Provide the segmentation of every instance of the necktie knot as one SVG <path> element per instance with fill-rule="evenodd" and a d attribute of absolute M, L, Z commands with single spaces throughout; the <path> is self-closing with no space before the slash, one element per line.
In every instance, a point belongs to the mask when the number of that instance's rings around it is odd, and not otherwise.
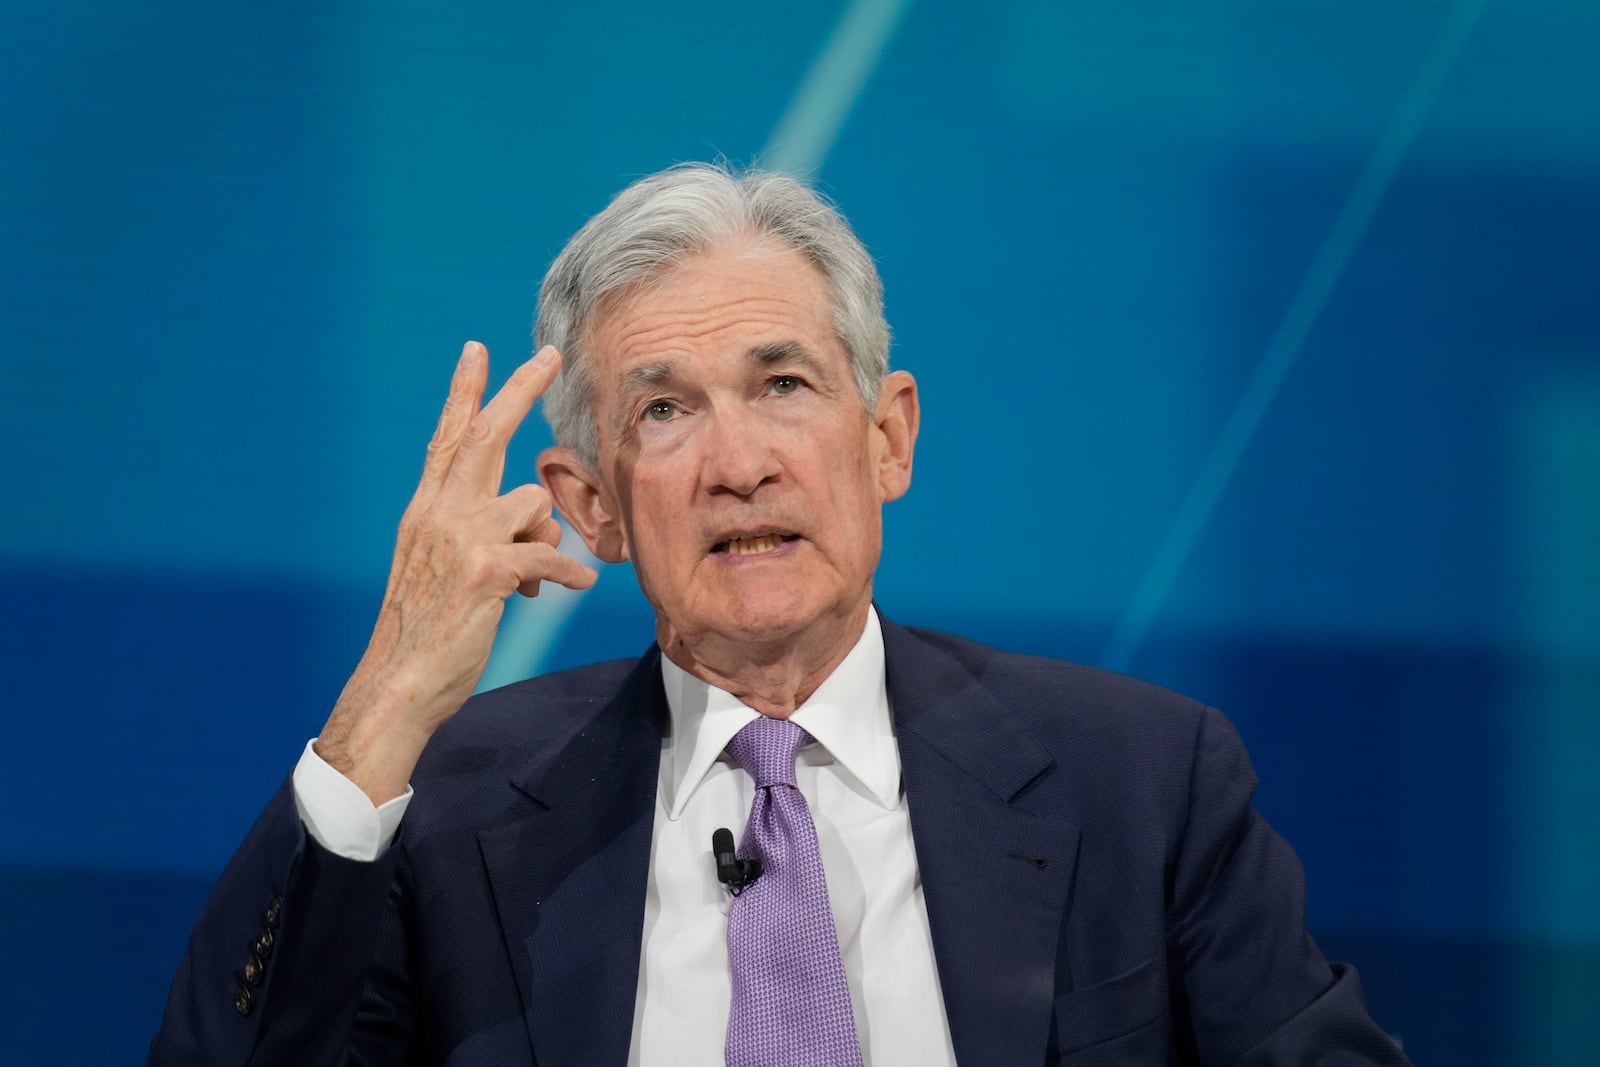
<path fill-rule="evenodd" d="M 740 730 L 728 744 L 727 751 L 734 761 L 753 778 L 757 787 L 776 785 L 795 786 L 795 761 L 798 751 L 812 738 L 801 727 L 788 721 L 761 716 Z"/>

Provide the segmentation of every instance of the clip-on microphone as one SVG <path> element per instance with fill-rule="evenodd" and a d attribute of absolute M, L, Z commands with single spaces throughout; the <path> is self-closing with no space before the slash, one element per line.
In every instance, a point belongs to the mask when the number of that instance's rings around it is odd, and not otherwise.
<path fill-rule="evenodd" d="M 733 836 L 728 828 L 714 830 L 712 841 L 712 848 L 718 880 L 728 887 L 735 897 L 758 879 L 762 872 L 762 862 L 756 859 L 739 859 L 736 854 Z"/>

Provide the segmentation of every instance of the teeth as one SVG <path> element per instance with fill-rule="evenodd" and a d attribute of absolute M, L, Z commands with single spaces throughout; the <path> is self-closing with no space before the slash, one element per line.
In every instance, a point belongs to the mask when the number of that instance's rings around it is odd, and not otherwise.
<path fill-rule="evenodd" d="M 773 550 L 782 544 L 782 537 L 776 534 L 768 534 L 748 539 L 731 539 L 728 543 L 727 553 L 735 555 L 756 554 Z"/>

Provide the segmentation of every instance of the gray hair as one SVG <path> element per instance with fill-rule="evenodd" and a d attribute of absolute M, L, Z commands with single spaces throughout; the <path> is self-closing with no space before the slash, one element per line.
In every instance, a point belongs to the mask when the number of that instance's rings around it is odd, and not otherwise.
<path fill-rule="evenodd" d="M 777 239 L 807 257 L 821 271 L 830 289 L 835 330 L 845 350 L 867 412 L 873 411 L 888 364 L 889 332 L 883 313 L 882 284 L 871 256 L 836 208 L 820 194 L 792 176 L 754 170 L 739 172 L 718 164 L 693 163 L 676 166 L 636 181 L 621 192 L 571 238 L 549 268 L 541 288 L 534 334 L 535 349 L 550 343 L 562 352 L 563 368 L 544 398 L 544 412 L 558 443 L 574 450 L 592 470 L 598 467 L 598 430 L 592 407 L 595 373 L 585 348 L 596 311 L 606 299 L 658 279 L 722 239 L 745 233 Z"/>

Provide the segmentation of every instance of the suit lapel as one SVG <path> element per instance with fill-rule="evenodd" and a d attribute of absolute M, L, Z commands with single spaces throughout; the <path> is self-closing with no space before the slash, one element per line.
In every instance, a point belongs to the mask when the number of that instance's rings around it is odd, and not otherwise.
<path fill-rule="evenodd" d="M 1051 757 L 1009 710 L 993 699 L 964 664 L 904 629 L 883 620 L 887 678 L 913 834 L 943 996 L 957 1059 L 964 1063 L 1026 1063 L 1043 1061 L 1048 1040 L 1060 936 L 1077 854 L 1079 828 L 1063 821 L 1043 819 L 1029 811 L 1021 795 L 1057 774 Z"/>
<path fill-rule="evenodd" d="M 478 835 L 537 1062 L 543 1067 L 626 1063 L 632 1029 L 661 742 L 667 716 L 657 652 L 642 658 L 614 698 L 564 745 L 511 783 L 528 796 L 523 817 Z"/>

